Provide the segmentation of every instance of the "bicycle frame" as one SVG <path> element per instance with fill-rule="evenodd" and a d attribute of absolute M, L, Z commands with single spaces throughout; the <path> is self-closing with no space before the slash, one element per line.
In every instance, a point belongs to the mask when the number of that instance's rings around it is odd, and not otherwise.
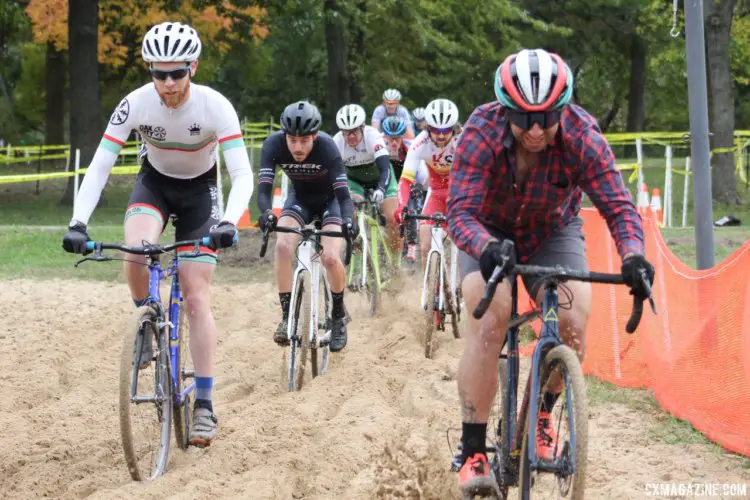
<path fill-rule="evenodd" d="M 505 442 L 501 444 L 503 451 L 500 456 L 519 458 L 522 446 L 523 425 L 519 425 L 517 414 L 519 374 L 520 367 L 519 354 L 519 345 L 520 341 L 518 333 L 520 326 L 536 317 L 536 313 L 519 316 L 517 310 L 518 303 L 517 290 L 517 283 L 515 279 L 512 286 L 512 301 L 511 316 L 506 343 L 508 347 L 507 359 L 508 367 L 508 380 L 499 382 L 508 384 L 508 406 L 505 410 L 505 414 L 500 416 L 508 422 L 508 432 L 505 438 Z M 536 423 L 539 409 L 537 398 L 529 396 L 538 394 L 540 369 L 543 360 L 548 351 L 563 343 L 559 336 L 558 308 L 559 304 L 557 285 L 553 282 L 547 282 L 545 286 L 545 294 L 540 315 L 543 321 L 541 335 L 532 354 L 530 383 L 527 388 L 522 405 L 521 418 L 522 424 L 527 418 Z M 561 464 L 540 462 L 536 455 L 536 426 L 530 426 L 527 447 L 532 468 L 538 470 L 553 472 L 561 470 Z M 570 431 L 571 454 L 563 472 L 569 473 L 575 470 L 576 459 L 575 454 L 575 446 L 574 417 L 572 412 L 568 412 L 568 424 Z M 566 403 L 570 406 L 570 391 L 565 390 Z M 567 388 L 567 379 L 563 382 Z"/>
<path fill-rule="evenodd" d="M 160 331 L 165 326 L 169 326 L 169 346 L 171 369 L 171 380 L 174 403 L 179 406 L 184 402 L 185 397 L 195 389 L 195 382 L 191 382 L 180 393 L 176 391 L 180 375 L 180 351 L 179 347 L 180 309 L 183 299 L 179 283 L 178 264 L 178 257 L 174 258 L 168 269 L 164 271 L 161 267 L 158 256 L 152 256 L 148 265 L 149 269 L 149 295 L 147 299 L 147 304 L 153 304 L 157 311 L 157 315 L 163 318 L 165 317 L 161 296 L 160 287 L 161 280 L 171 276 L 172 280 L 170 294 L 168 321 L 157 323 L 157 327 Z M 137 379 L 132 386 L 133 399 L 136 399 Z"/>
<path fill-rule="evenodd" d="M 434 253 L 438 254 L 441 265 L 439 271 L 439 307 L 441 311 L 445 309 L 445 295 L 444 291 L 445 273 L 445 251 L 444 242 L 447 236 L 446 231 L 439 225 L 434 225 L 431 229 L 431 248 L 427 255 L 423 280 L 423 286 L 421 298 L 421 302 L 422 308 L 426 311 L 428 308 L 427 300 L 428 286 L 427 282 L 429 274 L 431 262 L 431 258 Z M 458 273 L 458 250 L 456 246 L 451 243 L 450 282 L 450 288 L 452 300 L 456 302 L 458 283 L 457 285 Z M 453 303 L 453 309 L 455 312 L 457 304 Z"/>
<path fill-rule="evenodd" d="M 308 340 L 310 344 L 320 348 L 322 343 L 330 342 L 331 332 L 326 324 L 326 333 L 322 336 L 318 336 L 319 314 L 320 299 L 318 285 L 321 275 L 325 283 L 327 305 L 331 308 L 332 300 L 329 282 L 326 273 L 322 271 L 319 256 L 314 247 L 314 240 L 304 238 L 299 244 L 297 257 L 298 263 L 293 276 L 292 293 L 293 302 L 297 296 L 300 276 L 303 272 L 309 272 L 310 278 L 311 315 L 308 327 Z M 290 308 L 290 319 L 287 326 L 287 334 L 290 341 L 292 341 L 297 320 L 294 316 L 293 308 Z"/>
<path fill-rule="evenodd" d="M 360 279 L 360 286 L 364 287 L 368 284 L 367 277 L 367 265 L 368 253 L 372 254 L 373 259 L 376 283 L 379 291 L 383 289 L 384 283 L 381 278 L 380 259 L 380 247 L 384 251 L 386 259 L 389 264 L 393 264 L 393 255 L 385 240 L 385 236 L 380 226 L 379 221 L 380 214 L 376 205 L 371 202 L 368 201 L 358 204 L 357 221 L 359 229 L 359 236 L 362 242 L 362 257 Z M 354 267 L 350 267 L 348 273 L 347 282 L 351 282 Z M 368 235 L 368 225 L 370 230 Z"/>

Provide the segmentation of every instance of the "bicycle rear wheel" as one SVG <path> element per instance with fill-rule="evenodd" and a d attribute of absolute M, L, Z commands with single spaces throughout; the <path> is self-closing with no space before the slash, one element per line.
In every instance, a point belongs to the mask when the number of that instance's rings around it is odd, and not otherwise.
<path fill-rule="evenodd" d="M 126 330 L 123 340 L 120 365 L 119 400 L 120 428 L 124 454 L 132 478 L 137 481 L 153 480 L 165 472 L 168 460 L 171 435 L 172 388 L 170 374 L 168 340 L 166 329 L 159 330 L 156 325 L 158 320 L 156 312 L 151 306 L 142 306 L 136 310 L 134 321 Z M 155 344 L 155 361 L 146 368 L 139 370 L 141 351 L 145 336 L 148 342 L 152 337 Z"/>
<path fill-rule="evenodd" d="M 296 294 L 292 299 L 294 307 L 293 312 L 289 319 L 292 323 L 293 336 L 289 343 L 288 355 L 284 354 L 287 360 L 286 381 L 287 389 L 291 392 L 300 390 L 304 382 L 304 373 L 308 348 L 308 330 L 310 322 L 310 311 L 311 305 L 308 297 L 306 297 L 305 291 L 307 283 L 307 278 L 306 273 L 300 273 L 298 280 Z"/>
<path fill-rule="evenodd" d="M 555 496 L 577 499 L 584 499 L 586 468 L 587 464 L 588 410 L 585 381 L 577 354 L 566 345 L 560 345 L 550 350 L 545 357 L 540 370 L 539 392 L 530 396 L 537 398 L 537 405 L 541 407 L 542 396 L 548 381 L 555 373 L 563 382 L 563 389 L 553 409 L 549 412 L 551 426 L 557 437 L 555 441 L 553 463 L 563 469 L 553 473 L 540 472 L 532 469 L 529 459 L 528 440 L 529 425 L 538 425 L 527 417 L 523 441 L 521 459 L 519 493 L 521 498 L 526 500 L 532 497 L 545 496 L 545 492 L 556 491 Z M 563 429 L 567 427 L 567 437 Z"/>
<path fill-rule="evenodd" d="M 183 303 L 180 307 L 179 318 L 179 366 L 177 367 L 176 390 L 177 394 L 181 393 L 184 387 L 188 385 L 187 380 L 192 377 L 192 361 L 189 346 L 190 331 L 185 312 L 185 307 Z M 181 449 L 187 449 L 189 445 L 188 440 L 191 424 L 192 426 L 191 394 L 187 393 L 180 405 L 173 405 L 173 415 L 175 435 L 175 441 Z"/>
<path fill-rule="evenodd" d="M 331 305 L 329 298 L 327 285 L 324 277 L 321 271 L 319 279 L 318 290 L 317 325 L 318 336 L 322 332 L 325 337 L 323 345 L 319 347 L 315 344 L 310 346 L 311 369 L 313 378 L 324 374 L 327 369 L 330 350 L 328 343 L 330 342 L 332 324 Z"/>
<path fill-rule="evenodd" d="M 424 331 L 424 353 L 426 358 L 431 359 L 433 355 L 434 345 L 434 333 L 439 327 L 443 320 L 442 313 L 439 309 L 438 305 L 439 295 L 439 271 L 441 262 L 439 253 L 434 253 L 427 258 L 429 262 L 428 275 L 426 283 L 427 288 L 426 305 Z"/>

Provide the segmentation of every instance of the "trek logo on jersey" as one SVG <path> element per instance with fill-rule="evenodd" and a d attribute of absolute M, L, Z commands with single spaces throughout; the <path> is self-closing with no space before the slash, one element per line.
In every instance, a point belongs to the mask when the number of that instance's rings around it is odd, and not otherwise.
<path fill-rule="evenodd" d="M 162 127 L 158 126 L 153 128 L 151 125 L 139 125 L 139 132 L 143 135 L 153 140 L 158 141 L 164 141 L 166 138 L 166 130 Z"/>
<path fill-rule="evenodd" d="M 321 174 L 323 171 L 323 166 L 319 164 L 309 163 L 298 164 L 297 162 L 292 164 L 278 164 L 277 166 L 285 172 L 290 175 L 308 176 Z"/>
<path fill-rule="evenodd" d="M 188 130 L 191 136 L 195 136 L 199 135 L 201 131 L 201 127 L 199 124 L 195 123 L 189 127 Z"/>

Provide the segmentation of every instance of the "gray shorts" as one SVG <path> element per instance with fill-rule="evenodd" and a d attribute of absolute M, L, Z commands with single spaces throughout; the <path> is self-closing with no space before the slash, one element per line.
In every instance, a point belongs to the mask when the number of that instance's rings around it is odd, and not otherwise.
<path fill-rule="evenodd" d="M 561 265 L 580 271 L 589 271 L 585 248 L 585 237 L 582 231 L 583 222 L 580 217 L 575 217 L 566 227 L 543 242 L 541 246 L 526 264 L 530 265 L 545 266 Z M 458 262 L 462 281 L 468 274 L 480 270 L 479 262 L 460 250 Z M 529 292 L 531 297 L 535 298 L 541 283 L 538 276 L 523 276 L 524 285 Z M 495 238 L 504 239 L 505 237 L 501 232 L 494 230 L 489 231 Z"/>

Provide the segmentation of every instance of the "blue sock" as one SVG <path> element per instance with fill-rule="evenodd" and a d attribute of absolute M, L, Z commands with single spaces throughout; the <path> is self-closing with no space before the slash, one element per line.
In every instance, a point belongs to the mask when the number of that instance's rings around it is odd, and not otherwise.
<path fill-rule="evenodd" d="M 148 298 L 147 296 L 146 298 L 142 299 L 137 299 L 133 298 L 132 300 L 136 307 L 140 307 L 147 304 Z"/>
<path fill-rule="evenodd" d="M 212 400 L 213 384 L 213 377 L 205 377 L 195 376 L 196 386 L 196 400 L 203 400 L 210 401 Z"/>

